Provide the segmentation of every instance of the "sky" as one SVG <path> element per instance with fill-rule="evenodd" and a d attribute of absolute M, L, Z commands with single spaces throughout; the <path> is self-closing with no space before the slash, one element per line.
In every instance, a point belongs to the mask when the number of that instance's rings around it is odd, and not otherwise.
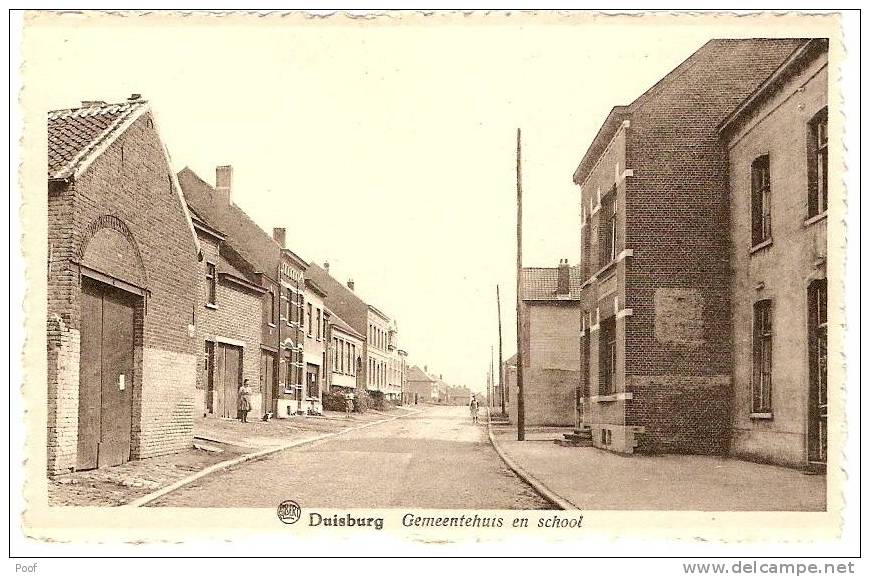
<path fill-rule="evenodd" d="M 213 184 L 215 165 L 233 165 L 233 200 L 265 230 L 286 226 L 288 247 L 310 262 L 327 262 L 338 280 L 354 279 L 359 295 L 397 320 L 400 344 L 413 364 L 424 365 L 450 383 L 484 391 L 492 352 L 498 356 L 496 285 L 501 286 L 504 359 L 515 353 L 516 221 L 516 130 L 523 132 L 524 266 L 556 266 L 561 257 L 576 265 L 579 257 L 579 191 L 571 176 L 610 109 L 633 100 L 711 38 L 761 35 L 745 19 L 725 18 L 713 28 L 706 19 L 661 17 L 653 25 L 636 17 L 523 17 L 505 14 L 367 19 L 143 16 L 90 18 L 72 14 L 31 20 L 23 38 L 29 102 L 42 111 L 79 106 L 80 100 L 122 101 L 135 92 L 150 102 L 176 171 L 187 166 Z M 776 35 L 789 35 L 786 25 Z"/>

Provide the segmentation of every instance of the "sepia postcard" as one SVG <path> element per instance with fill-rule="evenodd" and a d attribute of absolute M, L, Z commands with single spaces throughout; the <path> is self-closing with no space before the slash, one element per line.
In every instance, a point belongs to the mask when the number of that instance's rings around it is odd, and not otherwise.
<path fill-rule="evenodd" d="M 845 451 L 859 424 L 846 419 L 846 331 L 858 303 L 846 303 L 846 178 L 843 15 L 795 13 L 401 12 L 346 13 L 28 11 L 21 15 L 19 112 L 21 116 L 20 215 L 25 272 L 23 377 L 19 418 L 24 421 L 23 514 L 13 521 L 32 542 L 101 544 L 202 542 L 235 543 L 261 537 L 290 557 L 304 543 L 361 555 L 445 554 L 473 544 L 508 556 L 517 542 L 588 555 L 613 538 L 691 543 L 816 545 L 843 539 L 846 480 L 859 475 L 858 456 Z"/>

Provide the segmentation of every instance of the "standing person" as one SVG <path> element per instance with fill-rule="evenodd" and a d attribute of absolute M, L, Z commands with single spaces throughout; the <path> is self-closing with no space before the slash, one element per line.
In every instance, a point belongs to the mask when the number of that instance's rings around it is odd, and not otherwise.
<path fill-rule="evenodd" d="M 242 386 L 239 388 L 238 405 L 239 418 L 242 423 L 247 423 L 247 415 L 251 408 L 250 396 L 253 392 L 249 383 L 249 379 L 244 379 Z"/>
<path fill-rule="evenodd" d="M 351 419 L 351 413 L 353 409 L 353 404 L 352 395 L 348 393 L 345 396 L 345 406 L 346 418 Z"/>
<path fill-rule="evenodd" d="M 473 423 L 478 423 L 478 415 L 479 405 L 475 395 L 472 395 L 469 407 Z"/>

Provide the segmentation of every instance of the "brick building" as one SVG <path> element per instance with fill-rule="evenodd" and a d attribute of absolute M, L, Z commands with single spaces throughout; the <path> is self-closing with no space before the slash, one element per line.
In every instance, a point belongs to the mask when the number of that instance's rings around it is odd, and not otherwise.
<path fill-rule="evenodd" d="M 577 420 L 591 430 L 595 446 L 620 452 L 726 453 L 732 425 L 730 413 L 732 380 L 730 265 L 728 151 L 719 138 L 718 125 L 805 41 L 798 39 L 711 40 L 628 106 L 617 106 L 611 111 L 573 175 L 580 188 L 582 298 L 580 349 L 584 351 L 583 398 Z"/>
<path fill-rule="evenodd" d="M 720 133 L 728 151 L 731 200 L 731 289 L 733 361 L 733 379 L 731 452 L 737 456 L 795 466 L 824 466 L 827 449 L 827 220 L 827 94 L 828 90 L 827 41 L 819 39 L 803 43 L 722 123 Z"/>
<path fill-rule="evenodd" d="M 47 468 L 50 473 L 101 467 L 182 450 L 192 444 L 197 353 L 194 332 L 199 248 L 197 238 L 149 105 L 135 94 L 125 103 L 84 102 L 81 108 L 53 111 L 47 117 L 48 155 L 47 367 L 48 377 Z"/>
<path fill-rule="evenodd" d="M 438 381 L 428 374 L 426 368 L 422 369 L 415 365 L 411 365 L 407 370 L 406 383 L 403 395 L 403 402 L 406 404 L 418 404 L 432 402 L 433 396 L 433 385 Z"/>
<path fill-rule="evenodd" d="M 237 417 L 238 389 L 246 378 L 253 389 L 251 417 L 258 417 L 264 414 L 263 397 L 259 388 L 261 364 L 261 330 L 263 294 L 268 291 L 261 286 L 252 266 L 227 242 L 224 234 L 210 225 L 191 208 L 190 211 L 204 257 L 199 264 L 196 318 L 196 337 L 198 349 L 197 391 L 195 402 L 198 415 L 232 418 Z"/>
<path fill-rule="evenodd" d="M 567 426 L 575 424 L 575 400 L 584 398 L 576 390 L 582 379 L 583 360 L 581 347 L 577 346 L 582 331 L 581 296 L 582 281 L 579 268 L 571 267 L 565 259 L 555 268 L 524 268 L 521 277 L 521 302 L 525 422 L 529 426 Z M 508 416 L 516 424 L 516 404 Z M 512 397 L 516 398 L 515 382 Z"/>
<path fill-rule="evenodd" d="M 227 244 L 237 251 L 240 257 L 236 264 L 246 263 L 245 277 L 262 287 L 258 381 L 252 381 L 254 391 L 252 402 L 259 414 L 268 413 L 283 418 L 297 412 L 304 379 L 302 319 L 305 295 L 303 274 L 305 262 L 284 246 L 285 229 L 274 229 L 272 236 L 265 232 L 243 211 L 233 201 L 232 166 L 218 166 L 215 172 L 215 187 L 210 185 L 188 168 L 179 172 L 178 179 L 187 201 L 200 217 L 224 236 Z"/>

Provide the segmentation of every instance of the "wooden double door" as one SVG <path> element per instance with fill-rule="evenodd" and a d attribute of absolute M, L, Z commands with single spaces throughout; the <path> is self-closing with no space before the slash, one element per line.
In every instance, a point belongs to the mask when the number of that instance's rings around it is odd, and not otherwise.
<path fill-rule="evenodd" d="M 131 452 L 135 311 L 141 297 L 84 276 L 82 280 L 81 299 L 80 367 L 78 418 L 78 438 L 76 468 L 82 470 L 121 464 L 129 460 Z"/>
<path fill-rule="evenodd" d="M 207 405 L 208 411 L 216 416 L 233 419 L 238 417 L 238 391 L 242 381 L 242 347 L 216 342 L 207 342 L 207 354 L 210 360 L 209 364 L 207 398 Z"/>

